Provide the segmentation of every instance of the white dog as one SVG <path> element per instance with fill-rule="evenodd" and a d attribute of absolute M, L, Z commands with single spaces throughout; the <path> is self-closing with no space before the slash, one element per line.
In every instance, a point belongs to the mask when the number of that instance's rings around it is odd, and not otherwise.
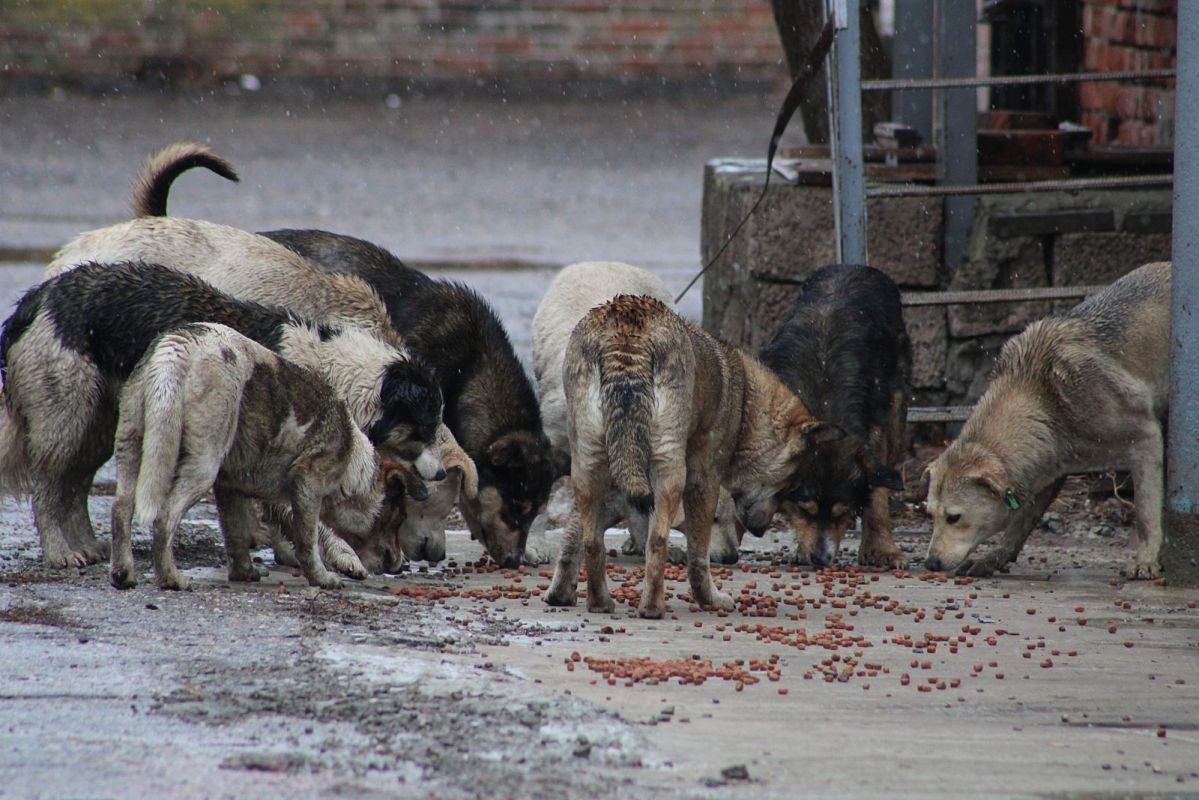
<path fill-rule="evenodd" d="M 345 405 L 317 374 L 294 365 L 222 324 L 191 324 L 162 336 L 136 367 L 122 391 L 116 440 L 117 494 L 113 509 L 112 583 L 120 589 L 136 584 L 130 542 L 130 522 L 153 527 L 153 560 L 160 587 L 186 589 L 172 556 L 171 540 L 185 512 L 214 488 L 228 555 L 230 580 L 257 580 L 259 576 L 250 561 L 249 541 L 256 514 L 253 498 L 290 509 L 282 519 L 306 578 L 313 585 L 336 589 L 342 582 L 325 568 L 317 549 L 317 526 L 324 504 L 367 497 L 367 505 L 377 505 L 375 449 L 355 425 Z"/>

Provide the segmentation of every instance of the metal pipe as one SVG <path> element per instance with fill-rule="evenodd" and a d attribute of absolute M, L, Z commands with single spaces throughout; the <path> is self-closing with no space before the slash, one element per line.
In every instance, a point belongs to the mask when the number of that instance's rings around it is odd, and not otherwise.
<path fill-rule="evenodd" d="M 871 187 L 867 192 L 867 197 L 947 196 L 976 195 L 1052 191 L 1062 191 L 1163 186 L 1171 185 L 1174 181 L 1173 175 L 1151 175 L 1035 181 L 961 185 L 937 185 L 933 186 L 910 184 Z"/>
<path fill-rule="evenodd" d="M 1166 487 L 1163 564 L 1171 583 L 1199 584 L 1199 392 L 1195 391 L 1199 385 L 1199 225 L 1199 161 L 1186 157 L 1176 159 L 1173 205 L 1171 336 L 1169 342 L 1171 370 L 1166 459 L 1168 471 Z M 1174 153 L 1191 154 L 1199 144 L 1199 2 L 1178 3 L 1177 32 L 1177 71 L 1174 138 Z"/>
<path fill-rule="evenodd" d="M 895 33 L 893 43 L 893 61 L 894 73 L 899 80 L 919 81 L 933 74 L 933 46 L 932 35 L 934 11 L 934 0 L 897 0 L 895 8 Z M 919 131 L 925 142 L 931 142 L 933 138 L 932 115 L 932 96 L 926 92 L 912 91 L 900 91 L 893 99 L 897 119 Z M 877 81 L 863 81 L 863 88 Z"/>
<path fill-rule="evenodd" d="M 976 91 L 969 88 L 937 89 L 935 97 L 938 112 L 937 143 L 939 156 L 938 169 L 938 183 L 945 185 L 972 185 L 978 182 L 977 120 Z M 957 0 L 938 0 L 938 73 L 938 77 L 973 77 L 976 73 L 976 7 L 974 3 Z M 944 262 L 951 269 L 956 268 L 964 257 L 973 223 L 976 201 L 974 197 L 959 197 L 952 193 L 943 193 L 946 197 L 944 204 Z"/>
<path fill-rule="evenodd" d="M 906 307 L 952 305 L 972 305 L 994 303 L 1040 301 L 1082 298 L 1098 292 L 1107 287 L 1100 285 L 1087 286 L 1043 287 L 1020 289 L 995 289 L 902 293 L 901 302 Z"/>
<path fill-rule="evenodd" d="M 860 85 L 860 0 L 830 0 L 829 12 L 836 16 L 837 34 L 832 52 L 833 68 L 829 73 L 831 106 L 832 176 L 837 259 L 840 264 L 866 264 L 865 178 Z"/>
<path fill-rule="evenodd" d="M 878 79 L 862 81 L 862 91 L 901 91 L 1019 85 L 1058 83 L 1168 79 L 1176 76 L 1176 69 L 1160 69 L 1156 70 L 1133 70 L 1096 73 L 1081 72 L 1069 73 L 1051 73 L 1031 75 L 981 76 L 969 77 L 920 79 L 916 78 Z"/>

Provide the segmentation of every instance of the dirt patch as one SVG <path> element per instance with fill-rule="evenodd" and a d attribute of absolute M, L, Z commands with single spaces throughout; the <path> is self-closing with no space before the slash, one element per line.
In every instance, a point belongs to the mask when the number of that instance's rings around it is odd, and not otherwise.
<path fill-rule="evenodd" d="M 60 609 L 52 607 L 32 606 L 22 606 L 0 608 L 0 623 L 10 623 L 49 626 L 63 628 L 77 627 L 78 623 L 64 615 Z"/>

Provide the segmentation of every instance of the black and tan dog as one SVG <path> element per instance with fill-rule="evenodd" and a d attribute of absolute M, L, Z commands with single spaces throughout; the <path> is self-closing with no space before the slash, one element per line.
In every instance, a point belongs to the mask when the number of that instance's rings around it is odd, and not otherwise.
<path fill-rule="evenodd" d="M 478 468 L 479 490 L 477 499 L 459 503 L 474 538 L 480 539 L 494 560 L 506 566 L 518 566 L 523 558 L 531 522 L 546 502 L 555 479 L 564 472 L 544 432 L 536 395 L 496 313 L 472 288 L 453 282 L 436 280 L 408 266 L 385 249 L 356 238 L 318 230 L 281 230 L 262 233 L 331 273 L 351 273 L 371 285 L 384 300 L 392 324 L 413 353 L 435 369 L 445 400 L 444 421 Z"/>
<path fill-rule="evenodd" d="M 836 424 L 849 435 L 817 444 L 813 456 L 806 460 L 800 488 L 782 507 L 797 535 L 796 561 L 823 566 L 834 561 L 845 531 L 861 514 L 863 531 L 858 561 L 863 565 L 901 567 L 907 562 L 892 539 L 888 489 L 902 489 L 902 479 L 893 467 L 903 456 L 907 401 L 910 382 L 911 346 L 903 321 L 899 292 L 891 278 L 871 267 L 836 265 L 818 269 L 803 282 L 799 296 L 776 335 L 760 354 L 762 362 L 776 373 L 817 418 Z"/>
<path fill-rule="evenodd" d="M 693 602 L 731 610 L 732 600 L 713 586 L 708 563 L 710 534 L 722 485 L 731 492 L 738 521 L 753 533 L 761 533 L 771 521 L 781 498 L 796 489 L 798 476 L 809 473 L 813 448 L 824 439 L 845 436 L 836 427 L 816 420 L 800 400 L 768 368 L 689 323 L 652 297 L 621 295 L 587 313 L 571 333 L 563 369 L 573 483 L 588 578 L 588 609 L 606 613 L 614 608 L 605 581 L 603 526 L 610 496 L 617 492 L 633 515 L 648 516 L 645 582 L 638 613 L 643 617 L 658 618 L 664 613 L 664 571 L 667 560 L 669 528 L 682 509 L 687 519 L 687 565 Z M 555 606 L 575 603 L 581 543 L 568 531 L 546 601 Z"/>

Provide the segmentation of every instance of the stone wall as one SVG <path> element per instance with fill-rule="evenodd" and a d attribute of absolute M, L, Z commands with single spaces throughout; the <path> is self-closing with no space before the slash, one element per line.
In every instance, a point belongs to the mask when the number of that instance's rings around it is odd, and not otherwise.
<path fill-rule="evenodd" d="M 869 263 L 889 274 L 904 291 L 1017 288 L 1106 284 L 1143 263 L 1170 258 L 1170 190 L 986 195 L 979 200 L 966 256 L 956 271 L 941 264 L 942 213 L 940 199 L 877 198 L 867 201 Z M 834 260 L 834 231 L 831 188 L 773 182 L 765 201 L 705 277 L 703 323 L 707 330 L 755 352 L 770 340 L 797 293 L 796 287 L 763 282 L 760 275 L 800 277 Z M 916 404 L 970 403 L 983 393 L 992 363 L 1004 341 L 1031 321 L 1077 301 L 907 307 L 903 313 L 914 348 L 913 387 Z M 702 243 L 705 264 L 756 200 L 763 184 L 763 161 L 710 161 L 705 172 Z"/>
<path fill-rule="evenodd" d="M 720 78 L 737 81 L 775 81 L 785 77 L 783 55 L 767 0 L 679 0 L 670 3 L 633 0 L 103 0 L 24 0 L 0 5 L 0 80 L 29 79 L 100 82 L 134 76 L 183 83 L 207 83 L 254 72 L 259 78 L 365 80 L 394 83 L 561 82 L 578 79 L 626 82 Z"/>

